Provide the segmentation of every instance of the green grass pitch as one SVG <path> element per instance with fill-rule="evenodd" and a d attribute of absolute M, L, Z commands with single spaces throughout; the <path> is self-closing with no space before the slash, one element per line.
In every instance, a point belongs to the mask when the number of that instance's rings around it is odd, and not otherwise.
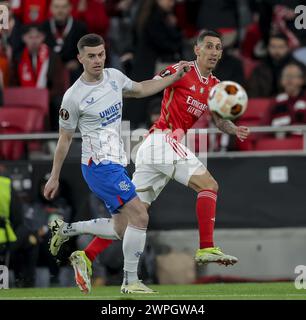
<path fill-rule="evenodd" d="M 43 288 L 15 289 L 4 289 L 0 290 L 0 300 L 9 300 L 13 299 L 22 300 L 63 300 L 67 299 L 78 300 L 119 300 L 132 299 L 139 300 L 143 299 L 158 300 L 306 300 L 306 289 L 297 290 L 294 286 L 294 282 L 281 282 L 279 283 L 256 283 L 214 284 L 184 285 L 155 285 L 149 286 L 158 291 L 156 294 L 144 295 L 134 294 L 124 295 L 120 294 L 120 287 L 112 286 L 99 287 L 93 288 L 91 293 L 87 295 L 82 294 L 78 288 Z"/>

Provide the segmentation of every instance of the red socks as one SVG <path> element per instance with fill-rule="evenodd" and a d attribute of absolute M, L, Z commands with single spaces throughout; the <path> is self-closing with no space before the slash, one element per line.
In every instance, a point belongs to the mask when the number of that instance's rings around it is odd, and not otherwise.
<path fill-rule="evenodd" d="M 198 220 L 200 245 L 200 249 L 205 248 L 214 247 L 213 236 L 215 221 L 216 202 L 217 198 L 217 193 L 212 190 L 201 190 L 198 194 L 196 205 L 196 211 Z"/>
<path fill-rule="evenodd" d="M 113 241 L 114 240 L 105 239 L 97 237 L 94 237 L 94 238 L 88 245 L 84 250 L 87 257 L 93 262 L 98 254 L 105 250 Z"/>

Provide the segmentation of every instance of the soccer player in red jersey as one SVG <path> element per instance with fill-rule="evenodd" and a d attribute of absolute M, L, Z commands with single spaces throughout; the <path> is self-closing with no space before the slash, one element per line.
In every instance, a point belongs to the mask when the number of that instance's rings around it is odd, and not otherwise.
<path fill-rule="evenodd" d="M 209 114 L 207 103 L 209 92 L 213 86 L 220 81 L 211 73 L 222 56 L 222 44 L 219 34 L 211 31 L 201 32 L 194 48 L 196 60 L 190 63 L 190 71 L 182 78 L 164 90 L 160 117 L 151 128 L 148 135 L 138 150 L 136 158 L 136 168 L 132 180 L 135 185 L 138 196 L 148 209 L 169 181 L 173 179 L 191 188 L 197 192 L 196 212 L 199 226 L 199 248 L 196 253 L 195 258 L 198 263 L 202 264 L 214 262 L 225 265 L 231 265 L 239 261 L 236 257 L 223 253 L 220 248 L 215 247 L 213 237 L 218 186 L 216 181 L 198 158 L 184 145 L 180 141 L 182 137 L 196 122 L 201 116 Z M 212 117 L 217 127 L 225 133 L 235 135 L 241 140 L 246 139 L 249 134 L 249 128 L 241 126 L 237 127 L 233 122 L 223 119 L 213 112 Z M 92 261 L 97 255 L 110 245 L 111 241 L 96 237 L 85 250 L 86 256 Z M 166 77 L 174 73 L 178 67 L 177 64 L 164 69 L 156 78 Z M 91 268 L 90 262 L 86 261 L 89 273 Z"/>
<path fill-rule="evenodd" d="M 138 150 L 136 158 L 136 169 L 133 176 L 133 181 L 138 195 L 147 208 L 158 196 L 169 180 L 173 179 L 191 188 L 197 192 L 196 212 L 198 220 L 199 232 L 199 248 L 196 253 L 195 259 L 200 264 L 212 262 L 227 265 L 234 264 L 239 260 L 235 257 L 225 254 L 219 248 L 214 245 L 213 237 L 215 218 L 218 184 L 200 160 L 184 145 L 180 141 L 181 137 L 204 115 L 208 115 L 208 96 L 211 88 L 220 81 L 211 73 L 222 56 L 222 44 L 219 34 L 211 31 L 207 31 L 200 34 L 194 49 L 197 59 L 190 63 L 191 70 L 181 79 L 164 90 L 160 117 L 150 129 L 150 133 Z M 225 133 L 235 135 L 241 140 L 246 139 L 249 133 L 249 128 L 241 126 L 237 127 L 232 121 L 223 119 L 215 113 L 212 113 L 212 117 L 217 127 Z M 178 64 L 165 68 L 156 78 L 166 77 L 176 72 Z"/>

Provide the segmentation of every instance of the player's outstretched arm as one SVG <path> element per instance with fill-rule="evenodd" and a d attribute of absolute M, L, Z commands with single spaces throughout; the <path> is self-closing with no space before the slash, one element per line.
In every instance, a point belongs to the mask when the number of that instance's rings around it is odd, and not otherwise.
<path fill-rule="evenodd" d="M 124 92 L 124 96 L 127 97 L 141 98 L 153 95 L 163 90 L 170 85 L 184 76 L 190 69 L 189 62 L 185 61 L 180 61 L 178 67 L 177 71 L 171 75 L 161 79 L 155 80 L 157 79 L 148 80 L 140 82 L 133 82 L 133 86 L 132 90 Z"/>
<path fill-rule="evenodd" d="M 235 135 L 242 141 L 244 141 L 248 136 L 250 132 L 249 128 L 244 126 L 236 126 L 232 121 L 221 118 L 217 113 L 213 112 L 212 111 L 212 115 L 214 122 L 219 129 L 223 132 L 228 134 Z"/>
<path fill-rule="evenodd" d="M 49 200 L 54 198 L 59 186 L 59 178 L 61 169 L 70 147 L 72 139 L 74 133 L 60 128 L 59 134 L 60 134 L 54 156 L 53 165 L 50 178 L 46 184 L 44 190 L 44 197 Z"/>

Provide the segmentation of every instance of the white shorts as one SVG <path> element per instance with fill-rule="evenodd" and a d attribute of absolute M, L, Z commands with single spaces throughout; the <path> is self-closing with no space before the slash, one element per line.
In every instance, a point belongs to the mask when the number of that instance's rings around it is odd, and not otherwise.
<path fill-rule="evenodd" d="M 184 145 L 171 138 L 168 134 L 160 131 L 149 134 L 137 151 L 135 169 L 132 180 L 136 187 L 136 191 L 141 201 L 150 204 L 156 199 L 165 186 L 166 186 L 170 179 L 173 179 L 187 186 L 191 177 L 198 168 L 205 168 L 201 161 Z"/>

